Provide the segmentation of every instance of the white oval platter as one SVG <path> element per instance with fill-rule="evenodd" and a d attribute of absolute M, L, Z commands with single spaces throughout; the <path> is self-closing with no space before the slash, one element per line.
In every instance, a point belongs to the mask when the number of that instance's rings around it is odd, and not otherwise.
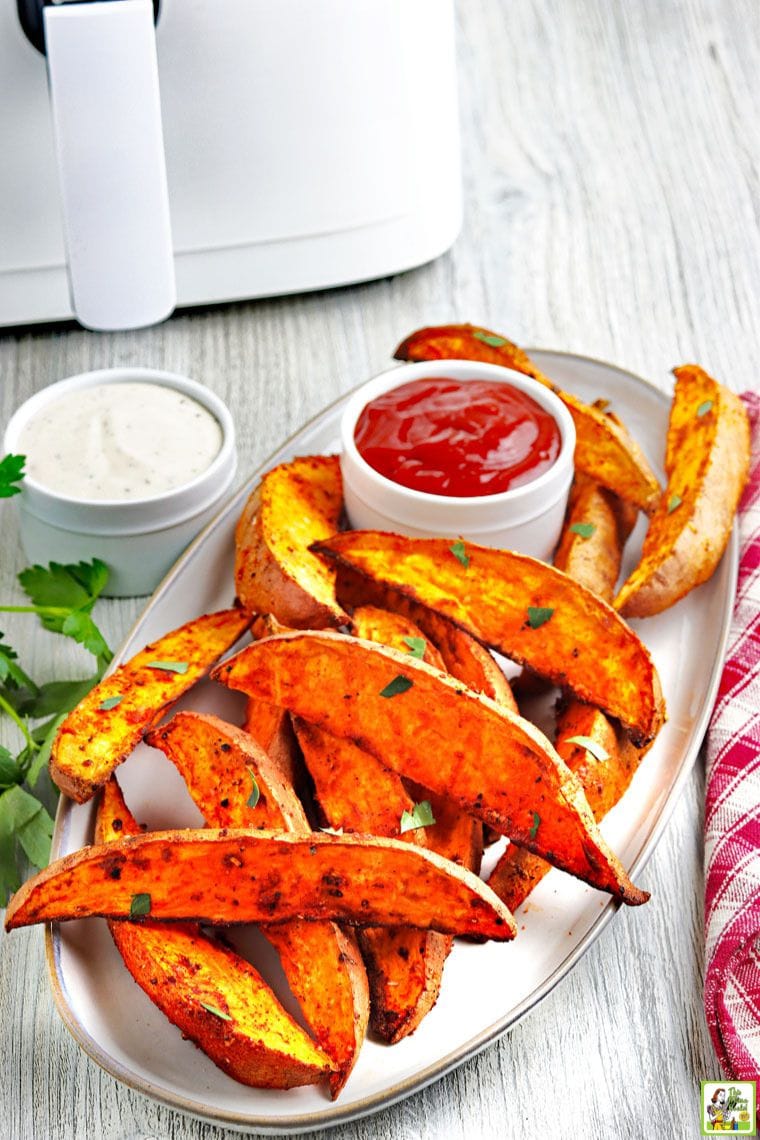
<path fill-rule="evenodd" d="M 551 871 L 517 915 L 520 934 L 511 945 L 457 943 L 445 967 L 440 1000 L 413 1036 L 392 1047 L 367 1040 L 348 1084 L 336 1103 L 319 1086 L 282 1092 L 247 1088 L 226 1076 L 164 1019 L 128 975 L 101 919 L 62 924 L 47 931 L 48 963 L 56 1004 L 73 1037 L 96 1062 L 119 1080 L 167 1105 L 215 1124 L 266 1134 L 286 1134 L 330 1126 L 372 1113 L 433 1081 L 496 1039 L 540 1001 L 568 972 L 617 911 L 613 901 L 558 871 Z M 605 818 L 603 832 L 635 878 L 658 840 L 703 739 L 717 687 L 726 644 L 737 571 L 736 537 L 713 578 L 667 613 L 636 624 L 660 671 L 670 718 L 620 804 Z M 296 455 L 336 451 L 343 396 L 282 445 L 229 502 L 169 573 L 121 648 L 116 661 L 126 659 L 152 639 L 203 613 L 232 604 L 233 529 L 248 493 L 265 470 Z M 605 363 L 561 353 L 534 351 L 533 358 L 559 384 L 589 401 L 604 396 L 624 419 L 660 475 L 670 397 L 631 374 Z M 158 752 L 142 744 L 118 771 L 131 810 L 148 828 L 202 825 L 173 766 Z M 62 801 L 56 823 L 53 858 L 92 842 L 93 806 Z M 208 682 L 195 690 L 187 704 L 236 719 L 241 711 L 235 696 Z M 254 931 L 238 938 L 290 1007 L 279 967 Z M 634 562 L 644 529 L 641 521 L 627 550 L 626 568 Z"/>

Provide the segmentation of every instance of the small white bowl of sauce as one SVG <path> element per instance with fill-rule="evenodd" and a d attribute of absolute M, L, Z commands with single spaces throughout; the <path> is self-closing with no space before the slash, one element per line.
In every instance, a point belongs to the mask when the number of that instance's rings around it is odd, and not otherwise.
<path fill-rule="evenodd" d="M 11 418 L 4 436 L 5 453 L 26 455 L 26 471 L 18 503 L 22 546 L 28 559 L 35 563 L 88 561 L 97 556 L 110 567 L 106 596 L 138 596 L 152 592 L 186 546 L 217 511 L 233 482 L 237 463 L 233 420 L 225 404 L 205 386 L 178 374 L 139 368 L 116 368 L 81 374 L 48 386 L 24 403 Z"/>
<path fill-rule="evenodd" d="M 515 550 L 545 560 L 550 559 L 560 534 L 573 472 L 575 429 L 567 409 L 552 391 L 531 378 L 499 366 L 459 360 L 440 360 L 399 366 L 372 379 L 353 394 L 342 416 L 342 471 L 347 515 L 352 528 L 393 531 L 414 537 L 453 536 L 494 547 Z"/>

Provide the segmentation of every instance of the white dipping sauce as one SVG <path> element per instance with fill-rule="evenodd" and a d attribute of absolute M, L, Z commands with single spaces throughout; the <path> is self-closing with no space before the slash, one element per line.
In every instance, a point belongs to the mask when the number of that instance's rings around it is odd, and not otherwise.
<path fill-rule="evenodd" d="M 175 389 L 152 383 L 129 382 L 97 385 L 72 391 L 47 406 L 23 428 L 18 441 L 18 451 L 26 456 L 26 473 L 41 485 L 70 498 L 97 501 L 122 501 L 149 498 L 187 484 L 208 469 L 222 446 L 222 428 L 214 416 L 197 401 Z"/>

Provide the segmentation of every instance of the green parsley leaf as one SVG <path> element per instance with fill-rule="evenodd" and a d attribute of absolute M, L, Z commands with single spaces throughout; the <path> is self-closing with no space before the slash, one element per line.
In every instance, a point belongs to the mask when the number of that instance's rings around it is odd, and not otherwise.
<path fill-rule="evenodd" d="M 533 629 L 537 629 L 550 620 L 554 612 L 554 608 L 548 607 L 528 607 L 527 611 L 528 619 L 528 625 Z"/>
<path fill-rule="evenodd" d="M 610 759 L 609 754 L 602 745 L 587 736 L 580 735 L 567 738 L 567 743 L 572 743 L 584 748 L 597 760 L 601 763 Z"/>
<path fill-rule="evenodd" d="M 23 710 L 25 715 L 35 718 L 40 718 L 71 711 L 91 689 L 100 677 L 96 676 L 73 681 L 49 682 L 42 685 L 37 692 L 24 706 Z"/>
<path fill-rule="evenodd" d="M 0 632 L 0 683 L 9 685 L 11 687 L 26 688 L 36 692 L 36 686 L 17 663 L 18 659 L 17 654 L 10 645 L 1 641 L 4 635 Z"/>
<path fill-rule="evenodd" d="M 407 691 L 413 686 L 413 681 L 409 678 L 403 675 L 399 674 L 384 687 L 380 692 L 380 696 L 386 698 L 390 698 Z"/>
<path fill-rule="evenodd" d="M 22 776 L 21 770 L 17 762 L 6 748 L 0 746 L 0 790 L 5 790 L 21 782 Z"/>
<path fill-rule="evenodd" d="M 98 707 L 99 710 L 108 711 L 117 707 L 123 700 L 123 695 L 114 695 L 114 696 L 104 699 Z"/>
<path fill-rule="evenodd" d="M 697 416 L 701 418 L 705 415 L 713 408 L 713 402 L 710 398 L 701 404 L 697 409 Z"/>
<path fill-rule="evenodd" d="M 27 822 L 17 829 L 18 840 L 25 854 L 31 863 L 38 868 L 43 868 L 49 862 L 54 823 L 51 817 L 43 805 L 39 803 L 39 810 Z"/>
<path fill-rule="evenodd" d="M 0 498 L 8 498 L 20 493 L 21 487 L 14 485 L 23 479 L 26 456 L 7 454 L 0 462 Z"/>
<path fill-rule="evenodd" d="M 585 539 L 590 538 L 596 531 L 596 525 L 592 523 L 582 522 L 571 524 L 569 530 Z"/>
<path fill-rule="evenodd" d="M 539 826 L 541 821 L 540 816 L 537 812 L 533 811 L 533 822 L 531 828 L 529 832 L 529 836 L 531 839 L 535 839 L 537 832 Z"/>
<path fill-rule="evenodd" d="M 130 907 L 130 916 L 131 918 L 149 915 L 151 910 L 151 895 L 148 893 L 138 893 L 132 896 Z"/>
<path fill-rule="evenodd" d="M 668 514 L 672 513 L 681 505 L 682 501 L 681 497 L 674 493 L 671 497 L 667 505 L 667 512 Z"/>
<path fill-rule="evenodd" d="M 426 643 L 423 638 L 415 637 L 404 637 L 403 641 L 409 648 L 409 652 L 411 656 L 417 659 L 423 659 L 426 647 Z"/>
<path fill-rule="evenodd" d="M 161 660 L 156 660 L 148 663 L 147 667 L 155 669 L 165 670 L 177 674 L 185 674 L 189 667 L 189 663 L 183 661 Z"/>
<path fill-rule="evenodd" d="M 423 827 L 431 826 L 436 823 L 433 813 L 431 805 L 428 800 L 424 800 L 418 804 L 415 804 L 411 812 L 404 810 L 401 817 L 400 824 L 400 834 Z"/>
<path fill-rule="evenodd" d="M 79 610 L 94 603 L 95 598 L 91 596 L 73 571 L 76 567 L 51 562 L 47 568 L 40 565 L 30 566 L 17 575 L 22 588 L 34 605 L 44 609 Z M 41 615 L 43 625 L 54 632 L 61 632 L 66 614 L 58 615 Z"/>
<path fill-rule="evenodd" d="M 478 330 L 473 333 L 474 338 L 491 347 L 502 347 L 508 343 L 506 339 L 495 334 L 491 334 Z"/>
<path fill-rule="evenodd" d="M 68 712 L 62 712 L 57 716 L 52 718 L 34 730 L 32 736 L 39 745 L 39 750 L 34 757 L 26 774 L 26 782 L 30 788 L 34 788 L 41 773 L 47 766 L 53 744 L 59 728 Z"/>
<path fill-rule="evenodd" d="M 84 610 L 74 610 L 65 617 L 60 632 L 82 645 L 96 658 L 110 660 L 110 650 L 103 636 L 88 612 Z"/>
<path fill-rule="evenodd" d="M 252 789 L 247 802 L 247 806 L 250 808 L 255 808 L 260 798 L 260 791 L 253 769 L 249 767 L 247 769 L 251 779 Z"/>
<path fill-rule="evenodd" d="M 223 1011 L 212 1004 L 201 1001 L 200 1004 L 204 1009 L 218 1018 L 227 1021 L 231 1021 L 232 1019 L 231 1015 Z"/>
<path fill-rule="evenodd" d="M 461 539 L 454 542 L 449 548 L 450 552 L 454 555 L 464 568 L 468 568 L 470 563 L 470 556 L 466 553 L 465 544 Z"/>

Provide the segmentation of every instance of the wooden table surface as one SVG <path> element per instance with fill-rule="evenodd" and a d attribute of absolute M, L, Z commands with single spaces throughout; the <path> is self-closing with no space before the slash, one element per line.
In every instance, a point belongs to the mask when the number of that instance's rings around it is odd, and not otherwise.
<path fill-rule="evenodd" d="M 523 344 L 565 349 L 613 361 L 669 389 L 671 366 L 694 359 L 737 390 L 757 385 L 760 273 L 757 78 L 760 67 L 760 14 L 755 0 L 460 0 L 458 13 L 466 208 L 464 231 L 450 253 L 420 270 L 360 287 L 185 313 L 156 329 L 98 336 L 70 327 L 0 334 L 0 422 L 25 398 L 54 380 L 90 368 L 134 363 L 191 374 L 217 391 L 231 406 L 239 428 L 242 473 L 258 464 L 280 440 L 336 396 L 385 366 L 402 333 L 424 324 L 467 319 L 503 330 Z M 486 1051 L 414 1097 L 369 1118 L 334 1130 L 337 1137 L 418 1139 L 520 1136 L 689 1137 L 698 1134 L 699 1079 L 719 1076 L 702 1015 L 702 767 L 699 763 L 641 880 L 653 895 L 647 907 L 618 914 L 576 969 L 523 1022 Z M 43 961 L 43 932 L 36 928 L 0 938 L 0 1132 L 15 1139 L 210 1140 L 234 1135 L 158 1106 L 100 1071 L 74 1044 L 54 1010 Z M 77 649 L 34 628 L 34 618 L 3 619 L 3 625 L 34 677 L 67 677 L 86 665 Z M 14 576 L 23 564 L 11 509 L 2 507 L 1 598 L 19 600 Z M 141 601 L 101 602 L 96 614 L 111 643 L 117 645 L 141 608 Z"/>

